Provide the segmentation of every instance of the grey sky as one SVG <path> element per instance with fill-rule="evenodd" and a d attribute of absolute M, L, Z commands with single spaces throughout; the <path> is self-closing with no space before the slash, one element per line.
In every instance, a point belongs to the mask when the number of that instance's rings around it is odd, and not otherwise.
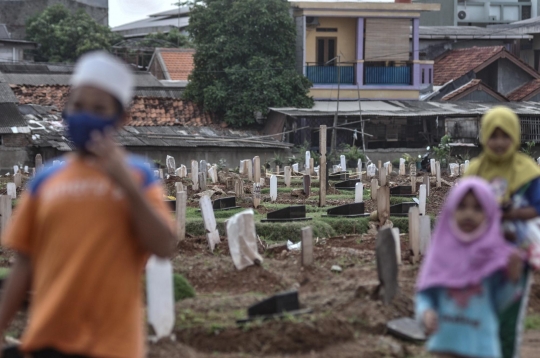
<path fill-rule="evenodd" d="M 148 15 L 175 8 L 177 7 L 171 4 L 178 2 L 175 0 L 109 0 L 109 25 L 113 27 L 134 21 L 146 18 Z"/>

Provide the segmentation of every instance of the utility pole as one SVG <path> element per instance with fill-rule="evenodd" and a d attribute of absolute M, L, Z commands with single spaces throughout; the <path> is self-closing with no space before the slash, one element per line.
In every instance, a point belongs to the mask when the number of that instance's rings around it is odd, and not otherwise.
<path fill-rule="evenodd" d="M 337 82 L 338 86 L 337 97 L 337 104 L 336 111 L 334 117 L 332 133 L 331 144 L 331 154 L 333 157 L 336 153 L 336 142 L 337 138 L 336 137 L 338 121 L 339 108 L 340 96 L 340 71 L 341 73 L 340 66 L 340 57 L 338 54 L 338 56 L 328 62 L 328 63 L 333 61 L 337 59 L 337 73 L 338 77 Z"/>

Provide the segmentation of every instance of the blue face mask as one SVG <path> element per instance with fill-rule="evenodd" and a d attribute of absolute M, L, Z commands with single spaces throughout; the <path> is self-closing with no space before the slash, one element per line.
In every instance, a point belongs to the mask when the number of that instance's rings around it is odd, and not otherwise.
<path fill-rule="evenodd" d="M 118 117 L 106 118 L 87 112 L 79 112 L 71 114 L 62 114 L 67 127 L 67 132 L 68 136 L 77 148 L 80 150 L 86 151 L 86 146 L 91 138 L 91 133 L 95 131 L 102 133 L 104 133 L 106 128 L 114 128 L 119 118 Z"/>

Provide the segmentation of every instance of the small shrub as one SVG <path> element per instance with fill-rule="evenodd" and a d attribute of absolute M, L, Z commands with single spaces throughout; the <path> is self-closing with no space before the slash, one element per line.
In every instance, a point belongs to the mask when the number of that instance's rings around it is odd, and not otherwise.
<path fill-rule="evenodd" d="M 182 275 L 176 273 L 173 275 L 174 285 L 174 295 L 175 301 L 179 301 L 187 298 L 191 298 L 196 296 L 194 288 L 190 284 Z"/>

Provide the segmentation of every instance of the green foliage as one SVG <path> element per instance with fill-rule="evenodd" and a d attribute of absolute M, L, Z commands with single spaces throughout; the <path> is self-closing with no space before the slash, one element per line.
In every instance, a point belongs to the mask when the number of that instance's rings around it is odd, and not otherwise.
<path fill-rule="evenodd" d="M 73 14 L 62 5 L 58 4 L 49 7 L 44 11 L 32 17 L 27 21 L 26 28 L 26 39 L 40 44 L 39 49 L 33 50 L 35 62 L 75 62 L 77 58 L 86 52 L 94 50 L 110 50 L 111 46 L 122 40 L 121 36 L 112 32 L 110 28 L 99 24 L 87 14 L 84 10 L 80 10 Z"/>
<path fill-rule="evenodd" d="M 294 154 L 293 156 L 287 158 L 285 162 L 285 163 L 287 166 L 291 166 L 298 162 L 298 161 Z"/>
<path fill-rule="evenodd" d="M 10 270 L 11 269 L 7 268 L 1 267 L 0 270 L 0 280 L 4 280 L 9 276 Z"/>
<path fill-rule="evenodd" d="M 437 160 L 442 162 L 448 160 L 450 156 L 451 148 L 450 146 L 451 138 L 449 135 L 446 135 L 441 138 L 440 144 L 436 147 L 433 147 L 434 152 Z"/>
<path fill-rule="evenodd" d="M 179 301 L 184 299 L 189 298 L 195 297 L 195 290 L 190 284 L 182 275 L 176 273 L 173 275 L 174 287 L 174 295 L 175 301 Z"/>
<path fill-rule="evenodd" d="M 192 73 L 184 97 L 203 105 L 204 109 L 224 117 L 227 123 L 238 126 L 254 123 L 257 113 L 266 114 L 268 107 L 311 107 L 314 101 L 307 95 L 312 83 L 294 70 L 295 31 L 294 22 L 289 14 L 290 6 L 286 0 L 206 0 L 203 4 L 195 0 L 191 8 L 189 30 L 197 52 L 194 56 L 195 69 Z"/>
<path fill-rule="evenodd" d="M 167 33 L 158 32 L 156 33 L 151 33 L 146 36 L 145 37 L 141 44 L 142 46 L 155 47 L 163 47 L 167 48 L 180 47 L 191 47 L 192 44 L 188 36 L 184 35 L 178 29 L 174 28 Z"/>
<path fill-rule="evenodd" d="M 528 143 L 527 141 L 521 150 L 523 153 L 531 157 L 533 157 L 533 151 L 535 144 L 535 142 L 533 141 L 529 141 Z"/>
<path fill-rule="evenodd" d="M 346 159 L 348 160 L 352 160 L 356 161 L 361 158 L 364 163 L 366 161 L 366 157 L 364 153 L 363 153 L 361 149 L 353 145 L 353 146 L 347 144 L 343 144 L 340 146 L 342 150 L 342 154 L 345 155 Z"/>
<path fill-rule="evenodd" d="M 274 152 L 274 156 L 271 161 L 272 162 L 277 166 L 283 167 L 284 161 L 283 156 L 279 153 Z"/>
<path fill-rule="evenodd" d="M 530 315 L 525 318 L 525 330 L 540 330 L 540 315 L 536 314 L 532 314 L 534 315 Z"/>
<path fill-rule="evenodd" d="M 408 166 L 411 164 L 416 163 L 416 158 L 413 157 L 409 154 L 408 153 L 404 153 L 402 157 L 404 160 L 405 158 L 405 165 Z"/>

